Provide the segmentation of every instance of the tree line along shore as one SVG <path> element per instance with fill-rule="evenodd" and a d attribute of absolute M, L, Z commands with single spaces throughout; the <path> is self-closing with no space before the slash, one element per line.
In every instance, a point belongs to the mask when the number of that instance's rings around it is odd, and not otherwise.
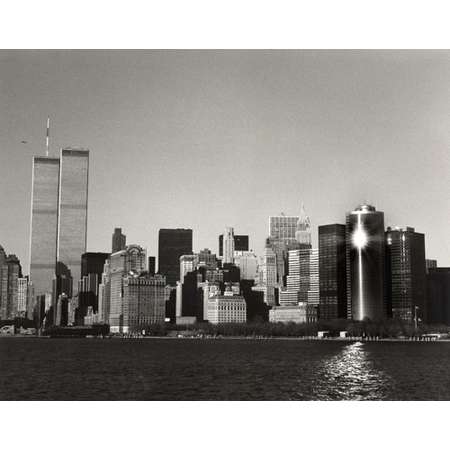
<path fill-rule="evenodd" d="M 127 335 L 135 335 L 162 337 L 186 336 L 217 337 L 265 337 L 269 338 L 284 337 L 317 337 L 322 331 L 329 338 L 344 336 L 350 338 L 372 338 L 385 339 L 389 338 L 398 339 L 410 338 L 414 339 L 433 334 L 438 334 L 444 337 L 450 337 L 450 327 L 443 325 L 427 325 L 420 323 L 416 326 L 412 323 L 391 319 L 376 321 L 366 320 L 360 321 L 340 320 L 322 321 L 311 323 L 290 323 L 256 321 L 244 323 L 213 324 L 206 322 L 200 322 L 190 325 L 177 325 L 170 323 L 149 325 L 132 331 Z M 109 325 L 97 325 L 89 327 L 50 327 L 41 334 L 47 336 L 75 336 L 79 335 L 110 336 Z M 1 321 L 0 326 L 9 325 L 14 325 L 16 330 L 31 328 L 35 325 L 25 319 L 16 319 L 9 321 Z"/>

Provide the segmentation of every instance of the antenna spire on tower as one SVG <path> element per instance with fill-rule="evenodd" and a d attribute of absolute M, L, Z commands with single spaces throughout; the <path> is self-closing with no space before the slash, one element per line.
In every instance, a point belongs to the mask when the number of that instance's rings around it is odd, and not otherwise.
<path fill-rule="evenodd" d="M 48 116 L 47 121 L 46 139 L 46 155 L 48 158 L 49 154 L 49 129 L 50 119 Z"/>

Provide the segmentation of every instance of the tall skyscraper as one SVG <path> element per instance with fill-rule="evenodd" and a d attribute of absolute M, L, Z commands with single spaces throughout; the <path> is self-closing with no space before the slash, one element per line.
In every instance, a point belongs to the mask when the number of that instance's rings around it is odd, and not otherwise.
<path fill-rule="evenodd" d="M 427 277 L 427 322 L 434 324 L 442 324 L 450 326 L 450 267 L 437 267 L 433 268 L 430 268 Z"/>
<path fill-rule="evenodd" d="M 426 267 L 426 271 L 428 274 L 429 269 L 433 268 L 437 268 L 437 260 L 431 259 L 426 259 L 425 261 Z"/>
<path fill-rule="evenodd" d="M 203 299 L 204 295 L 202 286 L 203 278 L 197 269 L 185 274 L 181 283 L 180 282 L 181 290 L 176 294 L 180 293 L 181 297 L 180 300 L 177 296 L 177 303 L 181 304 L 180 308 L 182 317 L 194 317 L 198 320 L 202 320 L 204 315 L 203 308 Z"/>
<path fill-rule="evenodd" d="M 160 275 L 150 276 L 149 275 L 135 276 L 128 275 L 123 278 L 122 318 L 119 330 L 114 326 L 111 327 L 112 331 L 125 333 L 132 332 L 139 332 L 153 324 L 162 324 L 165 320 L 165 313 L 166 293 L 165 289 L 166 283 L 165 277 Z"/>
<path fill-rule="evenodd" d="M 226 264 L 233 264 L 234 262 L 234 231 L 232 227 L 226 227 L 223 239 L 223 263 Z"/>
<path fill-rule="evenodd" d="M 239 235 L 233 234 L 234 238 L 234 250 L 237 251 L 248 251 L 249 249 L 249 236 L 247 235 Z M 219 236 L 219 256 L 223 256 L 223 241 L 224 235 L 222 234 L 220 235 Z"/>
<path fill-rule="evenodd" d="M 425 251 L 425 241 L 424 234 L 415 232 L 414 228 L 408 227 L 404 230 L 400 228 L 388 228 L 386 232 L 386 262 L 387 268 L 386 273 L 388 314 L 392 313 L 392 317 L 407 321 L 413 321 L 417 314 L 421 319 L 426 319 L 426 274 Z"/>
<path fill-rule="evenodd" d="M 30 278 L 33 283 L 36 296 L 52 292 L 52 282 L 56 272 L 63 273 L 73 279 L 72 291 L 76 294 L 77 284 L 81 274 L 80 255 L 86 251 L 89 154 L 89 150 L 65 148 L 61 150 L 59 158 L 49 157 L 34 157 L 33 162 L 30 255 Z M 56 267 L 57 261 L 60 267 Z"/>
<path fill-rule="evenodd" d="M 198 267 L 203 267 L 207 270 L 213 270 L 217 269 L 218 265 L 217 259 L 215 254 L 212 254 L 211 250 L 205 248 L 198 253 Z"/>
<path fill-rule="evenodd" d="M 309 217 L 306 214 L 302 204 L 300 216 L 287 216 L 283 214 L 279 216 L 271 216 L 269 219 L 269 241 L 272 248 L 276 255 L 277 263 L 277 281 L 279 286 L 285 286 L 288 269 L 288 251 L 302 248 L 311 248 L 311 225 Z"/>
<path fill-rule="evenodd" d="M 149 275 L 153 276 L 156 272 L 156 260 L 155 256 L 148 256 L 148 271 Z"/>
<path fill-rule="evenodd" d="M 355 320 L 362 320 L 366 318 L 376 320 L 385 317 L 385 262 L 384 213 L 376 210 L 374 206 L 364 204 L 359 206 L 353 211 L 346 215 L 346 236 L 347 278 L 348 315 Z"/>
<path fill-rule="evenodd" d="M 73 280 L 73 295 L 76 294 L 78 283 L 81 277 L 81 255 L 86 252 L 87 232 L 88 186 L 89 158 L 89 150 L 66 148 L 61 150 L 60 157 L 59 211 L 58 209 L 58 236 L 57 261 L 65 266 L 69 270 Z"/>
<path fill-rule="evenodd" d="M 320 301 L 319 273 L 319 256 L 318 249 L 311 249 L 309 259 L 309 272 L 308 289 L 306 293 L 307 300 L 307 304 L 314 308 L 317 314 L 318 309 Z"/>
<path fill-rule="evenodd" d="M 121 332 L 124 325 L 124 318 L 128 313 L 126 306 L 123 301 L 123 278 L 129 275 L 138 276 L 146 269 L 146 250 L 137 245 L 129 245 L 124 250 L 111 254 L 109 261 L 109 282 L 110 286 L 109 291 L 109 322 L 112 332 Z"/>
<path fill-rule="evenodd" d="M 286 278 L 286 282 L 287 288 L 280 291 L 280 295 L 279 302 L 281 306 L 291 306 L 300 303 L 310 304 L 317 307 L 319 302 L 319 287 L 318 283 L 319 279 L 318 254 L 318 250 L 309 248 L 302 248 L 289 251 L 288 267 L 289 273 Z"/>
<path fill-rule="evenodd" d="M 252 291 L 261 292 L 263 293 L 263 300 L 267 305 L 272 306 L 276 304 L 275 290 L 277 283 L 277 264 L 276 255 L 270 243 L 270 238 L 267 238 L 264 253 L 261 259 L 261 263 L 258 269 L 258 280 L 257 285 L 252 287 Z"/>
<path fill-rule="evenodd" d="M 296 227 L 295 237 L 296 241 L 300 244 L 300 248 L 311 248 L 311 224 L 309 216 L 307 216 L 303 205 L 302 203 L 300 216 L 297 222 Z"/>
<path fill-rule="evenodd" d="M 28 306 L 29 296 L 29 281 L 28 277 L 19 277 L 18 280 L 18 288 L 17 311 L 17 317 L 27 317 Z"/>
<path fill-rule="evenodd" d="M 187 274 L 196 270 L 198 262 L 198 255 L 196 254 L 192 254 L 188 255 L 182 255 L 180 258 L 180 280 L 183 284 L 184 278 Z"/>
<path fill-rule="evenodd" d="M 111 272 L 110 267 L 110 261 L 108 258 L 105 262 L 102 275 L 98 293 L 98 316 L 99 322 L 104 323 L 109 323 L 110 307 L 110 290 L 111 286 L 110 279 Z"/>
<path fill-rule="evenodd" d="M 283 214 L 277 216 L 269 216 L 269 237 L 274 240 L 278 240 L 282 241 L 286 243 L 294 242 L 296 239 L 297 224 L 299 220 L 299 216 L 287 216 Z"/>
<path fill-rule="evenodd" d="M 126 235 L 123 234 L 121 228 L 115 228 L 112 237 L 112 253 L 114 253 L 122 250 L 125 249 L 126 245 Z"/>
<path fill-rule="evenodd" d="M 279 304 L 282 306 L 291 306 L 298 305 L 299 301 L 300 287 L 300 250 L 298 249 L 296 250 L 290 250 L 288 253 L 288 274 L 286 278 L 286 288 L 281 290 L 279 294 Z"/>
<path fill-rule="evenodd" d="M 19 285 L 19 280 L 22 276 L 22 274 L 20 262 L 16 255 L 6 255 L 4 249 L 0 245 L 0 319 L 4 320 L 7 319 L 13 319 L 17 316 Z"/>
<path fill-rule="evenodd" d="M 180 280 L 180 256 L 185 255 L 192 254 L 192 229 L 160 229 L 159 234 L 158 247 L 159 251 L 158 260 L 159 260 L 158 269 L 159 274 L 166 276 L 166 282 L 172 286 L 176 286 L 176 282 Z"/>
<path fill-rule="evenodd" d="M 78 283 L 78 305 L 76 313 L 76 324 L 83 324 L 83 321 L 90 307 L 93 313 L 97 315 L 99 308 L 99 286 L 102 281 L 102 276 L 105 263 L 109 255 L 108 253 L 88 252 L 81 255 L 81 278 Z"/>
<path fill-rule="evenodd" d="M 52 157 L 33 157 L 32 182 L 31 215 L 30 250 L 30 277 L 34 286 L 35 295 L 39 296 L 52 292 L 52 283 L 55 271 L 57 252 L 58 208 L 59 179 L 60 175 L 60 159 Z"/>
<path fill-rule="evenodd" d="M 300 288 L 299 297 L 299 301 L 302 302 L 308 303 L 308 292 L 313 289 L 313 290 L 317 291 L 317 285 L 312 286 L 312 281 L 316 282 L 318 277 L 318 250 L 309 248 L 303 248 L 298 250 L 299 263 L 298 264 L 299 268 Z"/>
<path fill-rule="evenodd" d="M 89 274 L 94 274 L 94 273 L 98 275 L 100 279 L 103 272 L 104 265 L 109 256 L 109 253 L 99 252 L 87 252 L 81 255 L 81 275 L 85 276 Z"/>
<path fill-rule="evenodd" d="M 320 319 L 328 320 L 347 317 L 346 267 L 346 258 L 345 225 L 341 224 L 332 224 L 328 225 L 319 226 L 318 230 L 319 236 L 319 274 L 320 292 L 319 311 Z"/>
<path fill-rule="evenodd" d="M 256 280 L 258 268 L 258 261 L 257 257 L 254 252 L 244 251 L 235 251 L 234 254 L 235 265 L 240 268 L 240 276 L 241 280 Z"/>

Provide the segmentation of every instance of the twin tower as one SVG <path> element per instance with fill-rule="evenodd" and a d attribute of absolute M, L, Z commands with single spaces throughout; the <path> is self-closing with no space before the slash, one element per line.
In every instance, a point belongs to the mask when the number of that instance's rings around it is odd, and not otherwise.
<path fill-rule="evenodd" d="M 69 297 L 75 294 L 76 287 L 81 274 L 81 264 L 80 255 L 86 252 L 87 228 L 88 189 L 89 157 L 89 150 L 65 148 L 60 151 L 59 157 L 37 156 L 33 158 L 33 171 L 31 212 L 30 255 L 30 278 L 33 284 L 36 297 L 52 292 L 53 281 L 56 275 L 62 274 L 73 280 L 69 288 L 73 292 L 65 292 Z"/>

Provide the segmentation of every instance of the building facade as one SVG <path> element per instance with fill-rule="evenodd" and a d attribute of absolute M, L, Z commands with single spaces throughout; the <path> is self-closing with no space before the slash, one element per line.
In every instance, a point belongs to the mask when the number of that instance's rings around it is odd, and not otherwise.
<path fill-rule="evenodd" d="M 249 236 L 247 235 L 239 235 L 233 234 L 234 238 L 234 250 L 237 251 L 248 251 L 249 249 Z M 219 256 L 222 257 L 223 255 L 223 241 L 224 235 L 222 234 L 223 235 L 219 235 Z"/>
<path fill-rule="evenodd" d="M 108 258 L 105 262 L 102 275 L 101 282 L 99 286 L 98 299 L 98 319 L 100 323 L 109 323 L 110 307 L 110 290 L 111 286 L 110 279 L 110 262 Z"/>
<path fill-rule="evenodd" d="M 126 237 L 127 236 L 122 233 L 122 228 L 115 228 L 112 237 L 112 244 L 111 248 L 113 253 L 123 250 L 126 248 Z"/>
<path fill-rule="evenodd" d="M 137 245 L 129 245 L 124 250 L 111 254 L 109 261 L 109 322 L 111 329 L 115 332 L 121 332 L 124 325 L 123 278 L 129 275 L 138 276 L 146 270 L 146 250 Z"/>
<path fill-rule="evenodd" d="M 150 276 L 136 276 L 128 275 L 123 278 L 122 321 L 118 328 L 116 325 L 111 327 L 111 331 L 122 333 L 139 332 L 151 325 L 165 323 L 166 283 L 165 277 L 160 275 Z"/>
<path fill-rule="evenodd" d="M 297 305 L 277 306 L 272 307 L 269 312 L 269 322 L 280 322 L 287 323 L 291 322 L 296 323 L 312 323 L 316 321 L 316 316 L 314 308 L 310 306 L 305 303 L 298 303 Z"/>
<path fill-rule="evenodd" d="M 297 244 L 296 236 L 297 226 L 299 220 L 299 216 L 287 216 L 282 214 L 278 216 L 269 216 L 269 236 L 268 241 L 272 249 L 276 256 L 277 278 L 277 283 L 280 287 L 284 285 L 287 272 L 287 268 L 288 264 L 287 260 L 288 256 L 288 251 L 291 249 L 297 248 L 296 243 Z"/>
<path fill-rule="evenodd" d="M 59 158 L 49 157 L 33 157 L 33 167 L 30 248 L 30 278 L 33 284 L 36 295 L 41 295 L 52 292 L 52 282 L 56 271 L 70 273 L 72 280 L 72 294 L 76 293 L 78 281 L 81 275 L 80 255 L 86 251 L 89 154 L 89 150 L 65 148 L 61 150 Z M 64 268 L 56 269 L 57 263 Z"/>
<path fill-rule="evenodd" d="M 302 203 L 300 216 L 297 222 L 296 227 L 295 237 L 296 241 L 300 244 L 300 248 L 311 248 L 312 244 L 311 235 L 311 222 L 309 217 L 306 213 Z"/>
<path fill-rule="evenodd" d="M 385 295 L 385 264 L 384 213 L 376 210 L 374 206 L 364 204 L 359 206 L 353 211 L 346 215 L 346 248 L 347 270 L 347 308 L 348 318 L 355 320 L 362 320 L 366 318 L 373 320 L 381 319 L 386 316 Z"/>
<path fill-rule="evenodd" d="M 60 154 L 60 172 L 58 222 L 58 236 L 57 259 L 58 263 L 63 264 L 70 272 L 73 282 L 72 296 L 77 293 L 78 281 L 81 277 L 81 255 L 86 252 L 87 232 L 88 194 L 89 150 L 81 149 L 63 148 Z"/>
<path fill-rule="evenodd" d="M 392 229 L 388 228 L 385 234 L 386 238 L 386 279 L 387 313 L 396 319 L 408 321 L 413 321 L 417 316 L 426 321 L 426 273 L 425 250 L 425 239 L 424 234 L 415 232 L 414 228 L 408 227 L 406 229 L 396 228 Z"/>
<path fill-rule="evenodd" d="M 6 255 L 4 249 L 0 246 L 0 320 L 13 319 L 18 316 L 18 308 L 19 280 L 22 276 L 20 261 L 15 255 Z"/>
<path fill-rule="evenodd" d="M 433 268 L 437 268 L 437 260 L 431 259 L 427 259 L 425 260 L 426 266 L 426 271 L 428 274 L 429 269 Z"/>
<path fill-rule="evenodd" d="M 230 292 L 226 292 L 225 295 L 213 295 L 208 298 L 208 321 L 213 324 L 234 323 L 246 323 L 246 303 L 244 297 L 240 295 L 234 295 Z"/>
<path fill-rule="evenodd" d="M 198 267 L 203 267 L 207 270 L 216 270 L 218 267 L 218 263 L 217 259 L 216 254 L 213 254 L 210 249 L 205 248 L 205 249 L 200 250 L 198 254 Z"/>
<path fill-rule="evenodd" d="M 299 216 L 287 216 L 282 214 L 278 216 L 269 216 L 269 237 L 274 240 L 278 240 L 289 243 L 290 242 L 296 241 L 297 224 L 299 220 Z"/>
<path fill-rule="evenodd" d="M 256 280 L 258 271 L 258 261 L 257 257 L 254 252 L 244 251 L 234 251 L 234 260 L 235 264 L 240 270 L 240 278 L 244 280 Z"/>
<path fill-rule="evenodd" d="M 52 292 L 52 281 L 55 274 L 55 269 L 57 254 L 58 206 L 60 167 L 60 159 L 51 157 L 33 157 L 32 180 L 31 215 L 30 250 L 30 278 L 33 283 L 36 296 Z"/>
<path fill-rule="evenodd" d="M 319 236 L 319 285 L 320 294 L 319 305 L 319 313 L 320 319 L 329 320 L 347 317 L 346 266 L 346 232 L 345 225 L 341 224 L 331 224 L 327 225 L 319 226 L 318 230 Z"/>
<path fill-rule="evenodd" d="M 152 276 L 156 274 L 156 260 L 155 256 L 148 256 L 148 267 L 147 267 L 149 275 L 153 275 Z"/>
<path fill-rule="evenodd" d="M 89 274 L 97 274 L 101 280 L 101 275 L 103 272 L 104 265 L 106 261 L 110 255 L 109 253 L 97 252 L 88 252 L 81 255 L 81 276 L 85 276 Z"/>
<path fill-rule="evenodd" d="M 320 300 L 320 295 L 319 272 L 319 256 L 318 249 L 311 249 L 310 253 L 309 276 L 309 283 L 307 293 L 307 305 L 314 307 L 318 311 Z"/>
<path fill-rule="evenodd" d="M 450 267 L 437 267 L 435 268 L 430 268 L 427 277 L 427 323 L 440 324 L 450 326 Z"/>
<path fill-rule="evenodd" d="M 180 256 L 180 280 L 183 284 L 184 280 L 184 279 L 187 274 L 196 270 L 198 263 L 198 255 L 196 254 L 191 254 L 189 255 L 184 255 Z"/>
<path fill-rule="evenodd" d="M 183 255 L 192 254 L 192 229 L 160 229 L 159 232 L 158 246 L 159 252 L 158 258 L 159 262 L 158 270 L 159 274 L 166 276 L 167 283 L 172 286 L 176 286 L 176 282 L 180 280 L 180 262 L 179 258 Z"/>
<path fill-rule="evenodd" d="M 223 260 L 222 260 L 224 264 L 234 264 L 234 253 L 235 249 L 234 244 L 234 231 L 232 227 L 226 227 L 225 232 L 223 236 Z"/>
<path fill-rule="evenodd" d="M 19 277 L 18 280 L 18 291 L 17 306 L 16 317 L 27 317 L 28 306 L 29 296 L 29 281 L 28 277 Z"/>
<path fill-rule="evenodd" d="M 270 243 L 270 239 L 268 238 L 265 245 L 264 254 L 261 259 L 261 263 L 258 267 L 258 277 L 256 286 L 252 287 L 252 290 L 258 292 L 262 292 L 264 297 L 264 301 L 267 305 L 271 306 L 276 304 L 276 298 L 275 291 L 277 284 L 277 260 L 276 255 Z"/>
<path fill-rule="evenodd" d="M 99 311 L 99 302 L 100 286 L 103 281 L 103 273 L 109 254 L 100 252 L 86 252 L 81 257 L 81 278 L 78 283 L 78 304 L 76 314 L 76 324 L 83 324 L 85 318 L 88 314 L 88 310 L 92 312 L 92 314 L 96 316 L 94 321 L 104 317 Z"/>

